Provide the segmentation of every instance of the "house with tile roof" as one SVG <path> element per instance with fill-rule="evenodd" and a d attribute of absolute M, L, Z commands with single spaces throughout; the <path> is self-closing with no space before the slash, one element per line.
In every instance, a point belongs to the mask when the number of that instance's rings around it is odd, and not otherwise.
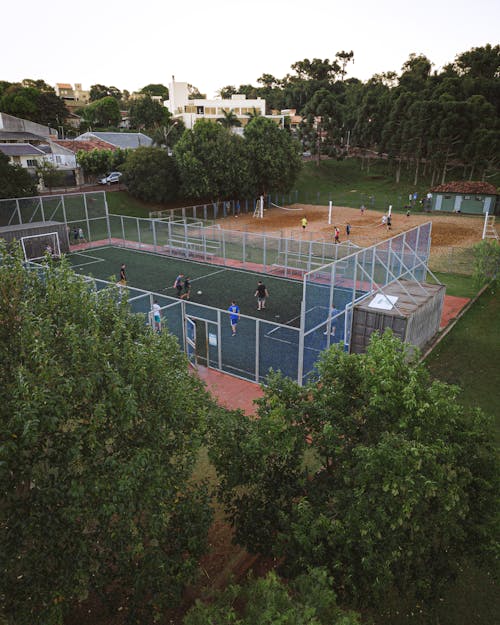
<path fill-rule="evenodd" d="M 76 141 L 87 140 L 93 140 L 97 139 L 106 143 L 114 148 L 125 149 L 136 149 L 140 147 L 150 147 L 152 144 L 152 139 L 146 135 L 142 133 L 110 132 L 86 132 L 76 137 Z"/>
<path fill-rule="evenodd" d="M 499 196 L 497 188 L 490 183 L 478 181 L 454 181 L 431 188 L 428 197 L 431 201 L 431 210 L 471 214 L 494 214 L 499 208 L 498 203 Z"/>

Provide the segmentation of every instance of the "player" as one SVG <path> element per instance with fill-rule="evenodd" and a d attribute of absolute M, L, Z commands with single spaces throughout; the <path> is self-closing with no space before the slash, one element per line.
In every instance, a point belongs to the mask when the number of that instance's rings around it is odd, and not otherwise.
<path fill-rule="evenodd" d="M 336 225 L 334 228 L 334 243 L 337 244 L 340 242 L 340 230 Z"/>
<path fill-rule="evenodd" d="M 230 323 L 232 332 L 232 336 L 235 336 L 238 322 L 240 317 L 240 308 L 233 299 L 228 309 L 230 313 L 229 318 L 230 316 Z"/>
<path fill-rule="evenodd" d="M 337 319 L 335 319 L 336 315 L 338 315 L 341 311 L 337 309 L 336 309 L 334 305 L 332 305 L 331 312 L 331 322 L 330 333 L 333 338 L 335 337 L 336 333 L 336 331 Z M 324 335 L 328 335 L 328 330 L 329 329 L 325 330 Z"/>
<path fill-rule="evenodd" d="M 180 297 L 181 299 L 185 299 L 189 300 L 190 298 L 191 283 L 189 275 L 184 278 L 183 284 L 184 292 Z"/>
<path fill-rule="evenodd" d="M 308 221 L 306 217 L 304 216 L 301 220 L 301 225 L 303 230 L 305 230 L 308 224 Z"/>
<path fill-rule="evenodd" d="M 177 294 L 180 299 L 181 297 L 183 286 L 183 282 L 184 274 L 180 273 L 176 278 L 174 282 L 173 287 L 177 290 Z"/>
<path fill-rule="evenodd" d="M 157 301 L 158 300 L 155 300 L 152 307 L 153 322 L 154 326 L 154 330 L 159 333 L 160 331 L 161 333 L 161 310 L 160 306 Z"/>
<path fill-rule="evenodd" d="M 126 286 L 127 282 L 126 270 L 126 266 L 124 263 L 121 265 L 120 272 L 120 278 L 118 284 L 120 286 Z"/>
<path fill-rule="evenodd" d="M 258 281 L 257 289 L 254 296 L 258 298 L 258 306 L 257 310 L 265 309 L 265 305 L 266 297 L 270 296 L 266 287 L 262 281 Z"/>

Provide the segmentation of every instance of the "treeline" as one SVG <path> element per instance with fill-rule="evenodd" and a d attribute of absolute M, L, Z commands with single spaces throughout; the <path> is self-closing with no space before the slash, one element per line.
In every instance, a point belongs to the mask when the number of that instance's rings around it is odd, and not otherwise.
<path fill-rule="evenodd" d="M 498 168 L 500 159 L 500 46 L 488 44 L 460 54 L 440 71 L 432 71 L 432 62 L 425 56 L 412 54 L 403 66 L 400 74 L 389 72 L 375 75 L 364 83 L 355 78 L 345 80 L 346 64 L 353 59 L 353 53 L 339 52 L 334 61 L 317 59 L 300 61 L 291 66 L 293 72 L 280 79 L 265 73 L 258 80 L 259 86 L 245 85 L 224 87 L 219 92 L 222 97 L 229 97 L 235 93 L 244 93 L 250 98 L 264 97 L 269 110 L 295 109 L 304 118 L 298 131 L 305 147 L 317 154 L 321 153 L 339 157 L 348 153 L 348 148 L 357 148 L 362 156 L 382 154 L 393 163 L 395 176 L 398 181 L 402 165 L 413 170 L 415 186 L 423 169 L 433 183 L 444 182 L 449 168 L 458 165 L 462 167 L 461 176 L 467 178 L 484 178 Z"/>

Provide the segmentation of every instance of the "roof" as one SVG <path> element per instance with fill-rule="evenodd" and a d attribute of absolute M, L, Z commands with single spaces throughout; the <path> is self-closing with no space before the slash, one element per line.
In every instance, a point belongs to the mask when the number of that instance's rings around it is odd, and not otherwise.
<path fill-rule="evenodd" d="M 0 142 L 5 141 L 16 141 L 20 142 L 37 141 L 47 141 L 47 137 L 28 132 L 18 131 L 8 131 L 0 130 Z"/>
<path fill-rule="evenodd" d="M 73 89 L 72 85 L 71 84 L 63 83 L 56 83 L 56 85 L 58 88 L 69 89 Z"/>
<path fill-rule="evenodd" d="M 117 148 L 113 145 L 99 139 L 93 138 L 94 139 L 78 140 L 80 139 L 70 140 L 53 140 L 53 143 L 70 150 L 75 154 L 81 150 L 87 152 L 95 150 L 108 150 L 115 151 Z"/>
<path fill-rule="evenodd" d="M 88 132 L 76 138 L 78 139 L 76 140 L 96 138 L 122 149 L 134 149 L 140 147 L 148 147 L 152 145 L 152 139 L 143 133 L 132 133 L 110 132 Z"/>
<path fill-rule="evenodd" d="M 451 193 L 477 195 L 498 195 L 497 190 L 495 186 L 487 182 L 475 181 L 454 181 L 431 188 L 431 192 L 440 193 Z"/>
<path fill-rule="evenodd" d="M 9 156 L 28 156 L 37 155 L 35 156 L 45 155 L 45 152 L 38 148 L 28 143 L 0 143 L 0 151 Z"/>

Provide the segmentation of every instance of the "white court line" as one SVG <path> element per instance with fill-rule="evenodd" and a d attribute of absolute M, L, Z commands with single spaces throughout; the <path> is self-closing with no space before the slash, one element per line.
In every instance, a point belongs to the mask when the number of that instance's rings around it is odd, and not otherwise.
<path fill-rule="evenodd" d="M 94 264 L 101 262 L 106 262 L 106 260 L 102 258 L 96 257 L 90 255 L 84 254 L 78 254 L 78 256 L 94 259 L 89 262 L 81 263 L 73 265 L 71 265 L 71 268 L 74 269 L 89 265 Z M 72 258 L 74 257 L 73 255 Z"/>
<path fill-rule="evenodd" d="M 301 315 L 298 315 L 281 324 L 279 325 L 286 325 L 288 326 L 291 322 L 296 320 L 300 318 Z M 313 306 L 313 307 L 307 310 L 306 311 L 306 315 L 317 308 L 329 310 L 328 309 L 327 307 L 319 306 Z M 265 335 L 269 336 L 281 328 L 275 328 L 271 330 Z M 276 323 L 278 322 L 274 322 L 272 323 Z"/>

